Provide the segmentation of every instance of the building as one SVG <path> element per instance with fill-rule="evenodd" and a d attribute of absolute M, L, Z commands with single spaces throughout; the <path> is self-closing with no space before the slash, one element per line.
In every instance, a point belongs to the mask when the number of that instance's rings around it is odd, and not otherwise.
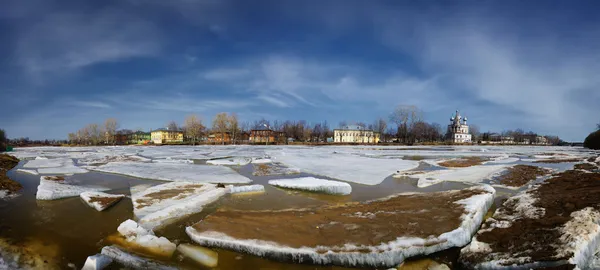
<path fill-rule="evenodd" d="M 183 132 L 178 130 L 170 130 L 166 128 L 161 128 L 150 132 L 152 133 L 151 134 L 151 141 L 155 144 L 174 144 L 183 143 Z"/>
<path fill-rule="evenodd" d="M 283 132 L 271 130 L 272 129 L 255 129 L 250 131 L 249 142 L 258 144 L 259 143 L 266 143 L 264 144 L 273 143 L 285 143 L 286 141 L 285 135 Z"/>
<path fill-rule="evenodd" d="M 127 134 L 126 135 L 126 143 L 129 144 L 148 144 L 151 140 L 152 137 L 150 132 L 149 132 L 138 131 Z"/>
<path fill-rule="evenodd" d="M 469 127 L 467 124 L 467 118 L 461 116 L 457 109 L 455 116 L 450 119 L 451 123 L 448 127 L 447 134 L 449 141 L 455 143 L 472 143 L 472 137 L 469 131 Z"/>
<path fill-rule="evenodd" d="M 542 136 L 536 136 L 535 140 L 535 144 L 542 145 L 549 145 L 548 139 L 546 137 Z"/>
<path fill-rule="evenodd" d="M 370 129 L 365 128 L 357 125 L 348 125 L 350 126 L 345 126 L 339 129 L 334 129 L 334 137 L 333 139 L 334 143 L 378 143 L 380 139 L 380 134 Z"/>
<path fill-rule="evenodd" d="M 206 142 L 208 143 L 217 144 L 230 144 L 232 141 L 231 136 L 229 132 L 221 133 L 217 132 L 213 132 L 207 136 Z"/>

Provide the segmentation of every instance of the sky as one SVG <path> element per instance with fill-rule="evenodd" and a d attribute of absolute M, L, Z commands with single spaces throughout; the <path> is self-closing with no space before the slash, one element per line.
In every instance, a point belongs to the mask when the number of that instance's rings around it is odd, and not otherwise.
<path fill-rule="evenodd" d="M 207 126 L 218 112 L 236 112 L 242 121 L 267 120 L 305 120 L 311 123 L 326 121 L 334 128 L 340 121 L 373 123 L 380 116 L 386 119 L 397 105 L 416 105 L 422 110 L 426 121 L 446 125 L 456 109 L 483 131 L 500 131 L 519 128 L 541 134 L 556 135 L 567 141 L 582 141 L 600 120 L 600 16 L 600 3 L 593 1 L 398 1 L 258 0 L 254 1 L 206 0 L 136 0 L 100 1 L 4 0 L 0 12 L 0 125 L 10 138 L 61 139 L 89 123 L 101 123 L 109 116 L 118 119 L 121 128 L 149 130 L 165 126 L 172 119 L 182 124 L 187 115 L 198 114 Z"/>

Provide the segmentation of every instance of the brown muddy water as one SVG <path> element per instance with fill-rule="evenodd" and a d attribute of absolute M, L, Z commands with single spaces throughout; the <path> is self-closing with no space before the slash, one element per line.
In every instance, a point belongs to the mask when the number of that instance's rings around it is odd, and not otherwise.
<path fill-rule="evenodd" d="M 21 162 L 17 167 L 7 173 L 9 177 L 21 183 L 24 187 L 19 197 L 5 201 L 0 200 L 0 250 L 22 252 L 38 258 L 34 268 L 45 269 L 68 269 L 70 264 L 78 269 L 82 267 L 87 257 L 100 252 L 102 247 L 111 244 L 107 237 L 116 233 L 116 229 L 122 221 L 133 218 L 131 199 L 125 198 L 112 207 L 102 212 L 98 212 L 84 204 L 79 197 L 48 201 L 36 201 L 35 196 L 40 177 L 15 171 L 25 163 Z M 226 208 L 242 210 L 255 210 L 297 208 L 375 199 L 403 192 L 430 192 L 466 188 L 466 184 L 447 182 L 425 188 L 417 188 L 415 180 L 408 178 L 399 179 L 388 177 L 380 185 L 370 186 L 351 183 L 352 195 L 340 196 L 306 192 L 276 188 L 268 185 L 268 179 L 293 178 L 315 175 L 303 173 L 291 175 L 261 176 L 254 176 L 255 165 L 249 165 L 233 168 L 243 175 L 253 180 L 253 184 L 261 184 L 265 186 L 265 193 L 245 195 L 228 195 L 217 202 L 206 207 L 202 212 L 156 230 L 157 235 L 166 237 L 175 243 L 193 243 L 184 231 L 186 226 L 190 226 L 198 222 L 218 208 Z M 258 257 L 224 250 L 216 249 L 219 257 L 218 269 L 345 269 L 340 267 L 296 264 L 272 261 Z M 96 172 L 85 173 L 67 177 L 83 185 L 103 186 L 111 189 L 109 193 L 129 195 L 131 186 L 142 184 L 159 184 L 164 182 Z M 432 260 L 452 265 L 458 255 L 457 249 L 452 249 L 420 258 L 411 259 L 404 264 L 411 269 L 419 269 L 418 265 L 425 265 Z M 205 269 L 176 254 L 170 262 L 182 268 Z M 497 204 L 514 191 L 507 190 L 498 193 Z M 420 170 L 438 169 L 422 163 Z M 119 265 L 113 263 L 108 269 L 121 269 Z"/>

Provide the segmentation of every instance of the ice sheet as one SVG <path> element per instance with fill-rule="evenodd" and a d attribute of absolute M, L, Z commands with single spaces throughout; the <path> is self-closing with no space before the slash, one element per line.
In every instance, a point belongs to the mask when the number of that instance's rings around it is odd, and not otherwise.
<path fill-rule="evenodd" d="M 292 247 L 268 241 L 252 239 L 237 239 L 216 231 L 198 231 L 193 227 L 187 227 L 186 232 L 194 241 L 202 245 L 230 249 L 259 256 L 322 264 L 330 264 L 346 266 L 394 267 L 401 263 L 407 258 L 421 255 L 425 255 L 450 248 L 463 246 L 470 242 L 472 236 L 479 227 L 488 209 L 493 203 L 495 190 L 487 185 L 481 185 L 470 189 L 483 191 L 482 193 L 453 203 L 464 206 L 465 212 L 461 218 L 461 223 L 457 228 L 449 232 L 426 238 L 408 237 L 400 237 L 394 240 L 382 243 L 376 246 L 357 246 L 349 243 L 343 246 L 329 247 Z"/>
<path fill-rule="evenodd" d="M 135 215 L 139 220 L 139 224 L 145 228 L 150 229 L 165 225 L 182 217 L 201 212 L 204 206 L 217 200 L 221 197 L 229 192 L 229 188 L 217 188 L 215 185 L 207 183 L 203 184 L 188 182 L 173 182 L 147 188 L 140 192 L 136 189 L 132 188 L 131 192 Z"/>
<path fill-rule="evenodd" d="M 304 177 L 300 178 L 287 179 L 273 180 L 269 180 L 268 183 L 275 186 L 286 188 L 296 189 L 317 192 L 321 192 L 330 194 L 341 195 L 346 195 L 350 194 L 352 190 L 351 186 L 347 183 L 336 181 L 327 180 L 310 177 Z"/>
<path fill-rule="evenodd" d="M 38 170 L 26 169 L 18 169 L 15 171 L 20 172 L 34 175 L 38 175 L 40 174 L 36 171 Z"/>
<path fill-rule="evenodd" d="M 358 156 L 350 154 L 333 152 L 327 148 L 316 148 L 311 150 L 303 149 L 302 151 L 295 149 L 286 149 L 282 151 L 275 151 L 270 153 L 274 160 L 299 169 L 304 172 L 312 173 L 318 175 L 322 175 L 341 180 L 370 185 L 376 185 L 382 182 L 385 178 L 398 171 L 403 171 L 413 169 L 419 166 L 419 162 L 410 160 L 373 158 Z"/>
<path fill-rule="evenodd" d="M 400 173 L 393 176 L 398 177 L 402 177 L 406 176 L 418 179 L 418 187 L 422 188 L 446 181 L 463 182 L 476 183 L 481 182 L 494 176 L 498 175 L 509 167 L 508 165 L 480 165 L 478 166 L 474 166 L 462 168 L 452 168 L 444 170 L 439 170 L 424 172 L 416 174 L 410 174 Z"/>
<path fill-rule="evenodd" d="M 46 180 L 46 176 L 42 176 L 37 190 L 36 199 L 39 200 L 54 200 L 63 198 L 79 196 L 81 193 L 89 191 L 100 191 L 107 190 L 106 188 L 98 187 L 94 187 L 73 185 L 61 182 L 60 181 Z"/>
<path fill-rule="evenodd" d="M 117 229 L 119 233 L 125 237 L 127 241 L 148 249 L 153 250 L 157 253 L 165 256 L 166 257 L 171 257 L 177 246 L 164 237 L 159 237 L 155 236 L 151 230 L 147 230 L 132 220 L 126 220 L 125 222 L 121 223 Z"/>
<path fill-rule="evenodd" d="M 107 256 L 125 266 L 130 267 L 134 269 L 147 269 L 170 270 L 176 270 L 177 268 L 170 266 L 164 265 L 157 262 L 128 253 L 116 246 L 106 246 L 102 248 L 101 254 Z"/>
<path fill-rule="evenodd" d="M 113 262 L 111 258 L 101 254 L 97 254 L 92 256 L 88 256 L 82 269 L 83 270 L 99 270 L 103 269 Z"/>
<path fill-rule="evenodd" d="M 102 192 L 84 192 L 79 195 L 85 203 L 89 206 L 97 210 L 98 211 L 102 211 L 117 203 L 122 198 L 126 195 L 118 194 L 110 194 Z"/>
<path fill-rule="evenodd" d="M 249 158 L 235 157 L 235 158 L 215 159 L 206 161 L 207 164 L 214 165 L 224 165 L 237 166 L 241 166 L 249 164 L 252 160 L 253 159 Z"/>
<path fill-rule="evenodd" d="M 186 181 L 204 183 L 249 183 L 251 180 L 237 173 L 230 168 L 222 166 L 187 164 L 155 163 L 131 163 L 114 162 L 96 167 L 90 167 L 90 169 L 98 171 L 126 175 L 142 178 L 169 181 Z"/>

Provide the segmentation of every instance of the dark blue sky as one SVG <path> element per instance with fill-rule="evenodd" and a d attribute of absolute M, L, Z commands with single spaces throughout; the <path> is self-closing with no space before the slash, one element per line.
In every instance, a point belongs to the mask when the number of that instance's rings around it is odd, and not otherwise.
<path fill-rule="evenodd" d="M 327 121 L 334 126 L 341 120 L 371 122 L 378 117 L 387 117 L 397 104 L 418 105 L 424 112 L 426 120 L 446 125 L 451 114 L 458 109 L 483 131 L 521 128 L 560 136 L 565 140 L 582 141 L 600 119 L 600 96 L 598 71 L 600 67 L 600 7 L 593 1 L 288 1 L 145 0 L 89 1 L 17 0 L 3 1 L 0 12 L 0 128 L 6 129 L 9 137 L 66 138 L 66 134 L 92 122 L 100 123 L 107 117 L 117 117 L 122 128 L 159 128 L 172 119 L 182 123 L 186 115 L 196 112 L 208 124 L 217 112 L 236 112 L 245 122 L 259 119 Z"/>

